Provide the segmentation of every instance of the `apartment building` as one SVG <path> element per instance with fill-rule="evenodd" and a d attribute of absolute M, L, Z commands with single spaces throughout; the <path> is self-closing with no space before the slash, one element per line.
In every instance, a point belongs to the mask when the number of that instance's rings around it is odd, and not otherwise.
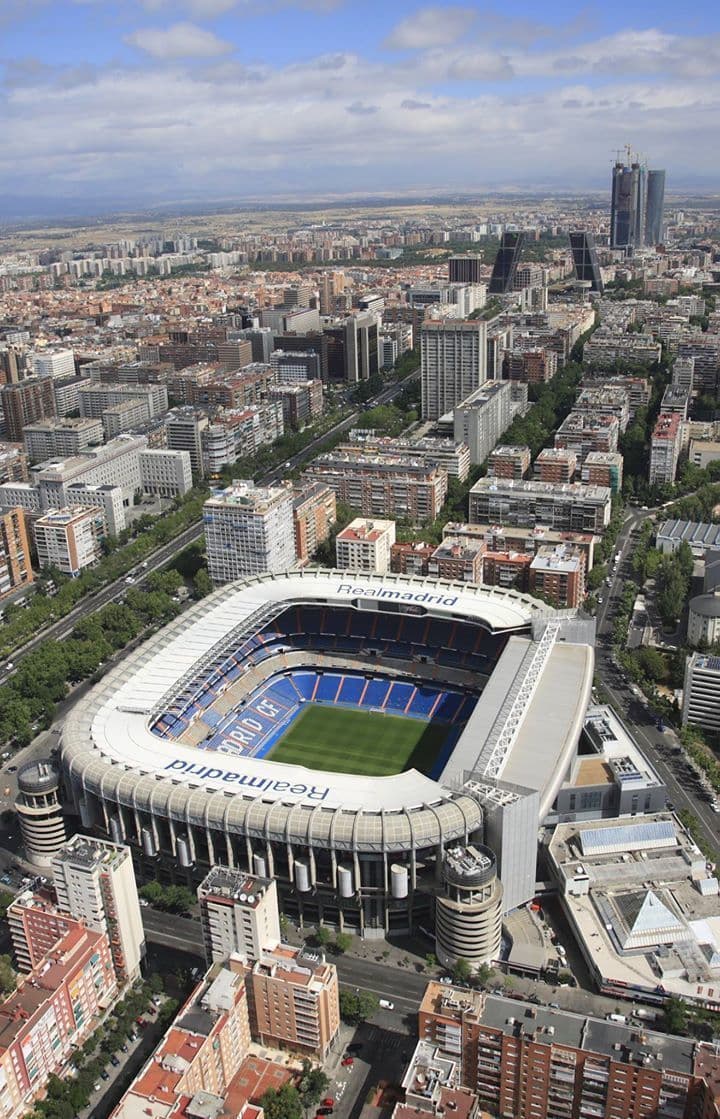
<path fill-rule="evenodd" d="M 54 378 L 75 374 L 75 357 L 72 348 L 52 351 L 38 351 L 28 355 L 33 374 L 37 376 L 45 376 Z"/>
<path fill-rule="evenodd" d="M 322 482 L 333 489 L 338 499 L 359 510 L 364 517 L 406 517 L 415 523 L 426 520 L 433 520 L 439 513 L 446 498 L 448 477 L 446 471 L 403 456 L 343 455 L 337 452 L 330 452 L 317 457 L 302 476 L 304 481 Z"/>
<path fill-rule="evenodd" d="M 30 549 L 25 514 L 21 508 L 12 508 L 5 512 L 0 512 L 0 597 L 18 588 L 32 583 L 34 578 L 31 563 Z"/>
<path fill-rule="evenodd" d="M 39 569 L 51 566 L 57 567 L 61 572 L 74 578 L 85 568 L 98 561 L 102 554 L 102 543 L 105 533 L 105 523 L 102 509 L 92 506 L 86 508 L 77 506 L 58 509 L 50 509 L 34 522 L 33 529 Z"/>
<path fill-rule="evenodd" d="M 27 456 L 22 445 L 17 445 L 6 442 L 0 442 L 0 484 L 18 481 L 26 481 L 28 477 Z"/>
<path fill-rule="evenodd" d="M 31 479 L 40 491 L 40 508 L 60 507 L 67 504 L 67 488 L 73 484 L 119 486 L 123 491 L 124 504 L 130 505 L 141 490 L 139 452 L 147 447 L 147 439 L 143 436 L 122 435 L 102 446 L 88 448 L 86 452 L 80 455 L 39 464 L 31 470 Z"/>
<path fill-rule="evenodd" d="M 537 457 L 533 466 L 533 474 L 538 481 L 554 483 L 565 483 L 573 481 L 577 465 L 577 456 L 575 452 L 568 449 L 554 447 L 552 448 L 544 448 Z"/>
<path fill-rule="evenodd" d="M 304 382 L 318 379 L 322 381 L 322 366 L 320 355 L 312 350 L 300 351 L 276 349 L 269 356 L 269 362 L 273 371 L 275 383 L 282 383 Z"/>
<path fill-rule="evenodd" d="M 462 1084 L 478 1094 L 480 1107 L 496 1115 L 524 1119 L 571 1116 L 597 1116 L 601 1119 L 648 1119 L 661 1115 L 690 1119 L 696 1115 L 715 1116 L 714 1100 L 718 1074 L 718 1056 L 712 1046 L 615 1021 L 603 1020 L 482 993 L 432 983 L 428 985 L 419 1010 L 419 1037 L 460 1064 Z"/>
<path fill-rule="evenodd" d="M 586 486 L 581 483 L 555 484 L 545 482 L 504 480 L 484 477 L 470 489 L 469 518 L 471 523 L 491 523 L 532 526 L 540 524 L 562 531 L 577 531 L 601 534 L 608 525 L 611 511 L 611 494 L 609 488 L 598 486 Z"/>
<path fill-rule="evenodd" d="M 519 412 L 523 411 L 527 404 L 527 385 L 518 383 L 495 381 L 486 383 L 453 409 L 453 435 L 456 443 L 464 443 L 469 447 L 471 464 L 478 465 L 483 463 Z"/>
<path fill-rule="evenodd" d="M 573 407 L 573 412 L 595 416 L 613 416 L 617 417 L 620 435 L 625 432 L 630 418 L 630 407 L 628 393 L 624 387 L 604 385 L 597 388 L 581 388 Z"/>
<path fill-rule="evenodd" d="M 523 591 L 527 591 L 529 584 L 529 571 L 533 556 L 524 552 L 505 550 L 494 550 L 488 549 L 483 555 L 482 584 L 501 587 L 505 589 L 512 588 Z"/>
<path fill-rule="evenodd" d="M 251 1039 L 250 1034 L 247 995 L 242 975 L 216 963 L 191 994 L 150 1059 L 144 1066 L 111 1114 L 109 1119 L 135 1119 L 148 1114 L 154 1119 L 165 1119 L 172 1114 L 186 1116 L 190 1119 L 221 1119 L 222 1102 L 249 1052 Z"/>
<path fill-rule="evenodd" d="M 700 726 L 714 733 L 720 730 L 720 658 L 694 652 L 686 661 L 682 708 L 682 723 Z"/>
<path fill-rule="evenodd" d="M 587 533 L 553 530 L 542 524 L 528 527 L 486 523 L 468 524 L 450 522 L 444 526 L 443 533 L 444 538 L 467 540 L 474 543 L 484 543 L 489 551 L 510 551 L 527 553 L 532 557 L 541 546 L 567 543 L 583 551 L 586 561 L 586 572 L 592 569 L 594 558 L 594 547 L 599 539 L 591 533 Z"/>
<path fill-rule="evenodd" d="M 41 462 L 55 456 L 68 456 L 80 454 L 91 446 L 103 443 L 104 439 L 103 425 L 101 420 L 64 417 L 42 420 L 24 427 L 24 440 L 29 458 L 36 462 Z"/>
<path fill-rule="evenodd" d="M 441 320 L 423 323 L 420 331 L 421 351 L 421 410 L 424 419 L 437 419 L 449 412 L 479 388 L 487 378 L 486 324 L 480 321 Z"/>
<path fill-rule="evenodd" d="M 335 966 L 318 960 L 311 952 L 280 943 L 274 950 L 264 952 L 254 963 L 239 956 L 230 957 L 229 965 L 232 971 L 244 976 L 247 987 L 251 1034 L 260 1044 L 287 1048 L 324 1061 L 337 1035 L 340 1026 L 338 977 Z"/>
<path fill-rule="evenodd" d="M 581 468 L 580 479 L 584 484 L 605 486 L 609 488 L 613 494 L 619 494 L 622 490 L 624 458 L 619 452 L 601 452 L 593 451 L 586 456 Z"/>
<path fill-rule="evenodd" d="M 391 572 L 401 574 L 427 575 L 429 560 L 435 549 L 435 545 L 422 542 L 395 543 L 391 549 Z"/>
<path fill-rule="evenodd" d="M 368 520 L 364 518 L 356 518 L 336 535 L 336 566 L 339 570 L 372 573 L 386 573 L 390 568 L 391 549 L 395 542 L 396 529 L 394 520 Z"/>
<path fill-rule="evenodd" d="M 519 480 L 528 476 L 532 460 L 530 448 L 526 446 L 505 445 L 501 444 L 493 449 L 488 460 L 488 476 L 504 479 L 514 479 Z"/>
<path fill-rule="evenodd" d="M 583 551 L 567 544 L 540 546 L 531 562 L 529 573 L 529 590 L 531 594 L 540 594 L 557 608 L 576 608 L 580 606 L 585 596 L 585 556 Z"/>
<path fill-rule="evenodd" d="M 545 347 L 515 350 L 506 355 L 504 362 L 504 369 L 505 377 L 512 381 L 520 381 L 530 384 L 544 384 L 551 380 L 557 372 L 558 366 L 558 355 L 555 351 Z"/>
<path fill-rule="evenodd" d="M 214 866 L 197 888 L 206 962 L 210 966 L 214 963 L 226 961 L 233 953 L 239 953 L 251 960 L 258 960 L 264 951 L 275 948 L 281 941 L 276 880 L 221 866 Z"/>
<path fill-rule="evenodd" d="M 140 975 L 141 963 L 145 953 L 145 940 L 130 849 L 122 845 L 77 834 L 63 846 L 53 859 L 52 868 L 59 909 L 86 923 L 88 927 L 106 934 L 110 940 L 113 964 L 120 986 L 134 982 Z"/>
<path fill-rule="evenodd" d="M 268 401 L 264 403 L 239 409 L 219 410 L 211 422 L 205 425 L 200 433 L 200 439 L 204 472 L 211 476 L 222 470 L 223 466 L 235 463 L 238 459 L 253 455 L 263 446 L 272 443 L 283 435 L 285 428 L 282 401 Z"/>
<path fill-rule="evenodd" d="M 583 462 L 589 453 L 598 451 L 605 453 L 617 451 L 619 435 L 619 422 L 616 416 L 571 412 L 560 425 L 554 437 L 554 447 L 575 451 L 579 462 Z"/>
<path fill-rule="evenodd" d="M 678 463 L 682 447 L 682 418 L 678 413 L 659 413 L 651 438 L 649 478 L 650 485 L 672 484 L 675 480 Z"/>
<path fill-rule="evenodd" d="M 583 348 L 583 361 L 588 365 L 603 369 L 612 369 L 617 363 L 630 367 L 649 366 L 661 360 L 662 352 L 661 344 L 648 335 L 620 333 L 600 327 L 586 343 Z"/>
<path fill-rule="evenodd" d="M 12 442 L 23 443 L 23 430 L 26 425 L 56 414 L 56 408 L 53 379 L 49 377 L 31 377 L 17 383 L 5 384 L 0 387 L 0 402 L 4 417 L 6 438 Z"/>
<path fill-rule="evenodd" d="M 125 432 L 142 429 L 146 427 L 150 421 L 146 400 L 138 397 L 131 397 L 118 403 L 110 405 L 101 412 L 101 421 L 105 438 L 111 439 Z"/>
<path fill-rule="evenodd" d="M 122 404 L 127 401 L 140 401 L 144 402 L 143 418 L 141 422 L 145 422 L 158 415 L 163 415 L 168 409 L 168 393 L 166 385 L 161 383 L 111 384 L 94 382 L 78 389 L 79 408 L 82 417 L 101 418 L 106 410 L 115 405 Z"/>
<path fill-rule="evenodd" d="M 69 416 L 73 413 L 79 411 L 79 393 L 80 389 L 93 383 L 91 378 L 81 375 L 71 375 L 52 380 L 52 386 L 55 403 L 55 410 L 53 414 L 60 416 Z"/>
<path fill-rule="evenodd" d="M 449 476 L 465 481 L 469 474 L 471 463 L 469 448 L 464 442 L 457 443 L 452 438 L 432 437 L 408 439 L 379 436 L 372 431 L 361 429 L 353 429 L 350 434 L 351 442 L 339 445 L 336 449 L 339 453 L 351 455 L 359 453 L 393 457 L 404 455 L 410 458 L 445 470 Z"/>
<path fill-rule="evenodd" d="M 299 381 L 292 383 L 279 383 L 270 387 L 268 391 L 268 399 L 279 402 L 282 407 L 284 425 L 295 430 L 300 430 L 323 413 L 323 391 L 321 379 L 306 381 Z"/>
<path fill-rule="evenodd" d="M 19 980 L 17 988 L 0 1002 L 0 1113 L 4 1119 L 19 1119 L 34 1101 L 42 1097 L 49 1078 L 55 1074 L 61 1076 L 75 1052 L 98 1026 L 102 1015 L 112 1004 L 116 993 L 116 982 L 111 962 L 107 936 L 89 929 L 77 921 L 53 942 L 45 956 L 40 957 L 36 967 Z"/>
<path fill-rule="evenodd" d="M 262 402 L 274 380 L 273 371 L 269 365 L 254 363 L 245 368 L 239 375 L 232 376 L 228 375 L 201 383 L 196 380 L 190 381 L 187 386 L 187 402 L 194 406 L 199 406 L 207 410 L 216 408 L 237 409 Z"/>
<path fill-rule="evenodd" d="M 295 553 L 298 563 L 305 564 L 312 558 L 320 545 L 328 539 L 332 527 L 337 519 L 335 492 L 329 487 L 319 483 L 312 483 L 306 486 L 293 488 L 293 519 L 295 539 Z"/>
<path fill-rule="evenodd" d="M 455 542 L 448 539 L 434 549 L 427 562 L 427 574 L 432 577 L 454 581 L 478 583 L 482 581 L 482 577 L 484 546 L 472 545 L 466 542 Z"/>
<path fill-rule="evenodd" d="M 166 498 L 182 497 L 192 488 L 192 472 L 189 452 L 165 449 L 147 449 L 140 452 L 139 460 L 142 490 L 146 493 Z"/>
<path fill-rule="evenodd" d="M 287 487 L 256 487 L 251 480 L 239 480 L 210 498 L 204 503 L 203 512 L 209 571 L 214 583 L 219 584 L 252 575 L 290 570 L 294 565 L 295 557 L 292 490 Z"/>

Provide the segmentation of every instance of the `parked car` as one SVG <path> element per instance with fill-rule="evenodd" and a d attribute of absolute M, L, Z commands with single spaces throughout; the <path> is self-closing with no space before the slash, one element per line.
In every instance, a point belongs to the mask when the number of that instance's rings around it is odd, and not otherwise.
<path fill-rule="evenodd" d="M 381 998 L 379 1001 L 379 1006 L 384 1009 L 389 1010 L 394 1010 L 394 1003 L 388 1000 Z"/>
<path fill-rule="evenodd" d="M 326 1097 L 321 1100 L 321 1105 L 324 1107 L 328 1107 L 333 1108 L 335 1104 L 335 1099 L 332 1097 Z"/>
<path fill-rule="evenodd" d="M 105 1070 L 101 1070 L 101 1075 L 102 1079 L 106 1081 L 109 1080 L 109 1073 Z"/>
<path fill-rule="evenodd" d="M 118 1067 L 120 1064 L 120 1062 L 116 1055 L 113 1054 L 110 1058 L 110 1062 L 114 1067 Z"/>
<path fill-rule="evenodd" d="M 354 1065 L 354 1058 L 351 1056 L 347 1056 L 341 1061 L 342 1066 L 352 1068 Z"/>

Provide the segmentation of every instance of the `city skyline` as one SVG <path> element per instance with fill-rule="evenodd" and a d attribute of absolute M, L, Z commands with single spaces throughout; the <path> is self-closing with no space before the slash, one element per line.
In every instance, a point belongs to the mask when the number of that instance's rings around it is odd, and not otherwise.
<path fill-rule="evenodd" d="M 514 188 L 608 190 L 613 151 L 628 143 L 666 169 L 675 189 L 716 187 L 713 147 L 703 141 L 720 122 L 716 96 L 720 56 L 720 16 L 705 2 L 690 18 L 667 3 L 577 10 L 558 2 L 540 23 L 528 3 L 516 3 L 509 14 L 471 4 L 369 3 L 358 9 L 344 0 L 281 0 L 263 5 L 246 0 L 139 0 L 122 4 L 92 0 L 39 0 L 23 5 L 7 0 L 0 7 L 3 49 L 0 59 L 5 142 L 0 160 L 0 211 L 11 217 L 45 208 L 134 206 L 263 197 Z"/>

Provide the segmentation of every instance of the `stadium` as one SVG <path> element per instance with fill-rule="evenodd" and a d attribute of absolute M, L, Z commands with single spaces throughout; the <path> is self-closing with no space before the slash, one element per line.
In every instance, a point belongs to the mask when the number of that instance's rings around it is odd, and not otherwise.
<path fill-rule="evenodd" d="M 226 586 L 194 606 L 126 657 L 69 713 L 62 731 L 61 759 L 66 791 L 85 830 L 131 845 L 139 877 L 194 883 L 216 862 L 277 878 L 285 912 L 306 922 L 324 921 L 371 937 L 408 929 L 429 918 L 442 854 L 456 844 L 490 841 L 496 852 L 508 908 L 533 895 L 538 822 L 549 809 L 574 756 L 592 681 L 592 646 L 583 622 L 518 592 L 414 577 L 314 570 L 256 577 Z"/>

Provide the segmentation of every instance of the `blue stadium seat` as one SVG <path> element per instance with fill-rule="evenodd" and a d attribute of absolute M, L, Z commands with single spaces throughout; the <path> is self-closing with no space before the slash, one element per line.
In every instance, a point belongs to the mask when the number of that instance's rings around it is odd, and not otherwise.
<path fill-rule="evenodd" d="M 350 705 L 358 705 L 365 685 L 365 678 L 356 675 L 344 674 L 343 681 L 339 697 L 337 702 Z"/>
<path fill-rule="evenodd" d="M 381 707 L 387 694 L 389 687 L 389 682 L 386 680 L 370 680 L 363 699 L 363 707 Z"/>
<path fill-rule="evenodd" d="M 332 673 L 325 673 L 321 675 L 319 685 L 315 697 L 316 701 L 329 703 L 334 702 L 340 683 L 340 675 Z"/>
<path fill-rule="evenodd" d="M 437 701 L 439 693 L 437 689 L 419 687 L 415 696 L 409 713 L 417 717 L 422 717 L 429 718 L 431 712 Z"/>
<path fill-rule="evenodd" d="M 392 683 L 389 695 L 385 704 L 385 710 L 389 711 L 391 710 L 400 712 L 404 711 L 414 691 L 414 685 L 408 683 L 396 681 Z"/>

